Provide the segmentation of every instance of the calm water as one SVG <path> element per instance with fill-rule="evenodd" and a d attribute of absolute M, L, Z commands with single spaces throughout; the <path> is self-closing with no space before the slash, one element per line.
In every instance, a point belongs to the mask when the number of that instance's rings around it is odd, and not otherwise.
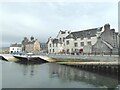
<path fill-rule="evenodd" d="M 71 67 L 60 65 L 55 64 L 51 63 L 47 63 L 36 65 L 30 65 L 18 64 L 18 63 L 2 61 L 0 59 L 0 63 L 2 63 L 2 87 L 5 88 L 103 88 L 101 87 L 110 88 L 114 88 L 118 87 L 118 80 L 114 78 L 108 77 L 110 76 L 105 76 L 89 72 L 81 70 Z"/>

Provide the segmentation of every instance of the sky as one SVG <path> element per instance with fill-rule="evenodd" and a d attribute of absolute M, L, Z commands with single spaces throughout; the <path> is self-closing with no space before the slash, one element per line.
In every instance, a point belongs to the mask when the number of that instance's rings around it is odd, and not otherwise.
<path fill-rule="evenodd" d="M 48 1 L 42 2 L 14 2 L 16 1 L 9 2 L 5 0 L 7 2 L 0 2 L 0 32 L 1 38 L 0 42 L 0 46 L 7 47 L 5 46 L 10 46 L 10 44 L 15 43 L 21 43 L 24 37 L 28 37 L 29 39 L 32 35 L 33 36 L 41 42 L 47 42 L 47 41 L 50 36 L 54 38 L 55 38 L 60 30 L 63 30 L 78 31 L 93 28 L 104 26 L 104 24 L 108 23 L 112 26 L 110 27 L 113 28 L 117 31 L 118 31 L 118 4 L 117 0 L 116 2 L 110 1 L 112 2 L 103 2 L 105 1 L 99 2 L 94 2 L 96 1 L 91 2 L 85 1 L 87 2 L 69 2 L 64 0 L 61 2 L 52 1 L 46 2 Z"/>

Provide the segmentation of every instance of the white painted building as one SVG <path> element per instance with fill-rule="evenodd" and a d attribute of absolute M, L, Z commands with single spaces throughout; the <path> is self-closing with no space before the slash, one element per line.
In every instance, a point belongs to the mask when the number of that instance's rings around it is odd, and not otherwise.
<path fill-rule="evenodd" d="M 54 38 L 54 39 L 50 37 L 48 40 L 47 45 L 48 43 L 48 53 L 80 53 L 81 51 L 85 53 L 91 53 L 93 52 L 92 47 L 93 46 L 97 43 L 98 37 L 103 36 L 103 34 L 106 31 L 110 32 L 111 36 L 112 34 L 111 35 L 112 31 L 114 35 L 115 32 L 113 32 L 113 29 L 107 28 L 110 26 L 107 24 L 106 23 L 104 27 L 93 28 L 91 29 L 83 30 L 74 32 L 66 31 L 68 30 L 62 31 L 60 30 L 56 38 Z M 110 42 L 114 42 L 113 41 L 109 41 L 108 39 L 108 43 Z M 106 37 L 107 39 L 107 37 L 105 34 L 104 37 Z M 106 45 L 108 45 L 107 43 Z"/>
<path fill-rule="evenodd" d="M 18 43 L 14 44 L 11 44 L 9 48 L 9 53 L 13 54 L 11 53 L 17 53 L 22 52 L 22 44 L 16 44 Z"/>
<path fill-rule="evenodd" d="M 64 52 L 65 45 L 65 41 L 66 37 L 70 34 L 70 31 L 64 30 L 66 31 L 62 31 L 60 30 L 56 38 L 54 38 L 54 39 L 50 37 L 48 40 L 47 44 L 48 46 L 48 53 L 60 53 Z"/>

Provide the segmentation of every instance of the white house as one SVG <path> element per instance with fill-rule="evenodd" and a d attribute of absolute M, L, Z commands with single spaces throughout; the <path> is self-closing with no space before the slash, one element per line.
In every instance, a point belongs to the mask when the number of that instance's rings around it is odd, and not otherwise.
<path fill-rule="evenodd" d="M 48 40 L 47 44 L 48 46 L 48 53 L 60 53 L 64 52 L 65 44 L 66 35 L 67 37 L 70 33 L 70 31 L 64 30 L 66 31 L 62 31 L 60 30 L 56 38 L 54 38 L 54 39 L 50 37 Z"/>
<path fill-rule="evenodd" d="M 22 44 L 20 44 L 14 43 L 16 44 L 11 44 L 9 50 L 9 51 L 11 54 L 14 53 L 18 53 L 22 51 Z"/>
<path fill-rule="evenodd" d="M 106 24 L 102 27 L 100 27 L 84 30 L 72 32 L 68 31 L 67 30 L 63 31 L 60 30 L 56 38 L 54 38 L 54 39 L 50 37 L 48 40 L 47 45 L 48 43 L 48 53 L 83 53 L 81 52 L 88 53 L 93 53 L 94 51 L 95 50 L 91 48 L 93 48 L 97 45 L 99 37 L 101 37 L 101 36 L 105 39 L 104 42 L 101 43 L 105 43 L 105 47 L 104 48 L 108 47 L 111 48 L 111 47 L 108 46 L 113 46 L 114 48 L 114 45 L 116 49 L 117 48 L 117 44 L 116 35 L 117 35 L 114 29 L 110 29 L 110 25 L 108 24 Z M 108 50 L 110 49 L 105 49 Z M 99 48 L 98 46 L 97 48 Z M 111 37 L 112 36 L 114 37 Z M 112 45 L 109 45 L 110 44 Z"/>

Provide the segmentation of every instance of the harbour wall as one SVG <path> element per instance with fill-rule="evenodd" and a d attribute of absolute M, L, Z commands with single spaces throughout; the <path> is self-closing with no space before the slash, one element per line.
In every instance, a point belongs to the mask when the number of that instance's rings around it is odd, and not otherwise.
<path fill-rule="evenodd" d="M 113 62 L 120 62 L 118 61 L 120 58 L 118 55 L 113 55 L 111 56 L 107 55 L 101 56 L 103 55 L 69 55 L 59 54 L 61 55 L 57 54 L 48 54 L 47 56 L 51 58 L 57 59 L 61 60 L 59 59 L 64 60 L 79 60 L 77 61 L 81 60 L 85 61 L 83 60 L 92 61 L 103 61 L 101 62 L 105 61 L 108 62 L 106 61 L 110 62 L 108 61 Z"/>

